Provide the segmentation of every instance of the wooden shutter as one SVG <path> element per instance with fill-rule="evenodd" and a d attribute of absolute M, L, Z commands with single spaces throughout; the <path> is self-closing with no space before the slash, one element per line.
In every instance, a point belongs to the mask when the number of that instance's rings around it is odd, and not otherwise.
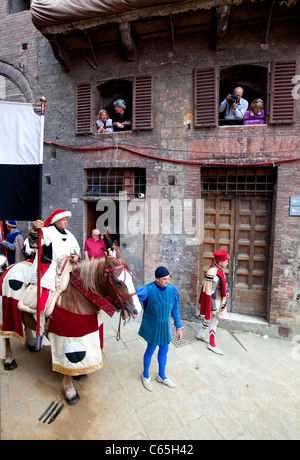
<path fill-rule="evenodd" d="M 217 67 L 208 67 L 210 68 L 196 69 L 194 71 L 194 127 L 215 127 L 218 123 L 218 106 L 217 83 Z"/>
<path fill-rule="evenodd" d="M 143 75 L 135 75 L 133 81 L 133 129 L 146 130 L 153 129 L 154 125 L 154 111 L 153 107 L 154 105 L 153 100 L 154 96 L 153 95 L 154 91 L 153 84 L 153 75 L 147 74 Z"/>
<path fill-rule="evenodd" d="M 93 134 L 93 86 L 92 82 L 86 82 L 84 83 L 78 83 L 76 89 L 76 134 Z"/>
<path fill-rule="evenodd" d="M 297 68 L 297 62 L 294 60 L 288 60 L 286 61 L 275 61 L 272 63 L 271 74 L 270 109 L 270 118 L 269 123 L 277 124 L 282 123 L 294 123 L 296 120 L 296 100 L 292 98 L 293 85 L 292 80 L 296 74 Z"/>

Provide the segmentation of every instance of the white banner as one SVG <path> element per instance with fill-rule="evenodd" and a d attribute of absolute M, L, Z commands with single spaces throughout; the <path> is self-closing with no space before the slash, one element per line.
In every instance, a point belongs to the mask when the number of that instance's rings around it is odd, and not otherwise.
<path fill-rule="evenodd" d="M 0 164 L 7 165 L 37 165 L 43 162 L 40 160 L 41 126 L 41 117 L 35 113 L 31 104 L 16 102 L 0 101 Z"/>

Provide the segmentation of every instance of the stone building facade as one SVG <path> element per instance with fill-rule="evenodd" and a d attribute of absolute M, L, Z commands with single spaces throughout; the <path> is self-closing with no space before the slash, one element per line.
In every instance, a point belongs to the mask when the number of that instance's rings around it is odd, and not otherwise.
<path fill-rule="evenodd" d="M 5 0 L 1 4 L 0 98 L 36 103 L 43 94 L 47 99 L 46 110 L 43 179 L 43 218 L 57 208 L 71 209 L 70 228 L 82 245 L 92 229 L 102 223 L 111 227 L 113 235 L 119 238 L 124 257 L 134 275 L 136 285 L 152 281 L 155 266 L 167 265 L 180 292 L 182 318 L 195 319 L 198 298 L 204 274 L 212 260 L 212 251 L 226 248 L 230 254 L 230 264 L 227 276 L 231 297 L 229 306 L 232 313 L 261 316 L 274 326 L 279 336 L 293 337 L 300 329 L 300 220 L 298 212 L 300 190 L 299 33 L 299 2 L 264 2 L 230 1 L 141 2 L 139 7 L 113 14 L 109 12 L 95 17 L 65 20 L 55 23 L 37 23 L 28 3 Z M 260 125 L 230 125 L 218 111 L 219 103 L 237 86 L 243 86 L 245 100 L 263 99 L 265 106 L 265 123 Z M 112 114 L 114 100 L 121 97 L 133 111 L 132 130 L 105 135 L 97 134 L 95 120 L 100 108 L 105 107 Z M 30 224 L 23 223 L 24 233 Z"/>

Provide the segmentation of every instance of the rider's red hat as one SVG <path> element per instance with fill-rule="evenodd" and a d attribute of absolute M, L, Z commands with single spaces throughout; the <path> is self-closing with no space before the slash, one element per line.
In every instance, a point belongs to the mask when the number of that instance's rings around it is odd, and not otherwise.
<path fill-rule="evenodd" d="M 228 260 L 228 255 L 226 250 L 217 250 L 219 251 L 215 251 L 213 254 L 216 262 L 219 262 Z"/>
<path fill-rule="evenodd" d="M 45 220 L 44 227 L 48 227 L 52 224 L 65 217 L 66 217 L 70 218 L 72 215 L 70 211 L 62 210 L 58 210 L 54 212 Z"/>

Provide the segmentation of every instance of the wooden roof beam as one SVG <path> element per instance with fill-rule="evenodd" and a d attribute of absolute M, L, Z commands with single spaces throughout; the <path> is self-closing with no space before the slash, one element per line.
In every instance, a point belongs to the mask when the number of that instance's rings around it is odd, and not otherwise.
<path fill-rule="evenodd" d="M 132 36 L 130 23 L 129 22 L 125 22 L 118 25 L 119 30 L 122 42 L 126 55 L 127 61 L 133 61 L 137 60 L 137 56 L 138 54 L 137 50 L 137 46 Z"/>
<path fill-rule="evenodd" d="M 225 5 L 216 9 L 216 38 L 215 47 L 216 51 L 224 50 L 225 48 L 226 42 L 226 38 L 228 26 L 228 21 L 230 13 L 230 7 L 229 5 Z"/>

